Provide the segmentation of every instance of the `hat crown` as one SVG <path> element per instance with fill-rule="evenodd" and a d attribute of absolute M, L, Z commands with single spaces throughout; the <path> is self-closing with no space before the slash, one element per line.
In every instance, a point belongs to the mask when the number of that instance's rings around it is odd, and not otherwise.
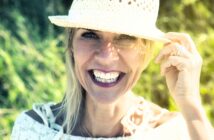
<path fill-rule="evenodd" d="M 68 14 L 68 15 L 49 16 L 49 18 L 53 24 L 63 27 L 78 28 L 84 28 L 97 30 L 116 33 L 121 34 L 125 34 L 151 40 L 165 42 L 169 42 L 169 40 L 165 39 L 163 32 L 159 30 L 156 26 L 156 21 L 158 16 L 159 4 L 159 0 L 73 0 L 73 2 Z"/>
<path fill-rule="evenodd" d="M 85 20 L 92 20 L 99 21 L 101 20 L 110 24 L 115 24 L 115 23 L 123 25 L 126 24 L 130 24 L 131 28 L 133 26 L 138 26 L 139 28 L 139 25 L 153 28 L 155 26 L 158 14 L 159 6 L 159 0 L 74 0 L 71 7 L 69 11 L 69 15 L 72 19 L 76 18 L 78 20 L 84 19 Z"/>

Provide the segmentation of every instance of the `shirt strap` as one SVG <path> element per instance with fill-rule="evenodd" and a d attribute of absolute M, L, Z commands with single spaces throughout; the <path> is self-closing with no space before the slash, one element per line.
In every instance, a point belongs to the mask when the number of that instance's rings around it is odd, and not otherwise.
<path fill-rule="evenodd" d="M 33 110 L 40 116 L 44 123 L 44 125 L 49 127 L 53 129 L 58 131 L 62 130 L 62 127 L 59 125 L 55 123 L 56 118 L 53 113 L 51 109 L 51 105 L 52 106 L 55 104 L 51 102 L 50 103 L 42 104 L 34 104 L 33 106 Z"/>

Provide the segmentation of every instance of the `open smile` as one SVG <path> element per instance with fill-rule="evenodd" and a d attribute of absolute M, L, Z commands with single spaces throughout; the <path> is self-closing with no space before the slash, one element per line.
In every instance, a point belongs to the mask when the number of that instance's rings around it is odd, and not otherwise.
<path fill-rule="evenodd" d="M 103 87 L 111 87 L 117 85 L 122 78 L 124 77 L 125 73 L 116 71 L 107 72 L 95 69 L 91 70 L 88 71 L 88 72 L 93 82 L 97 85 Z"/>

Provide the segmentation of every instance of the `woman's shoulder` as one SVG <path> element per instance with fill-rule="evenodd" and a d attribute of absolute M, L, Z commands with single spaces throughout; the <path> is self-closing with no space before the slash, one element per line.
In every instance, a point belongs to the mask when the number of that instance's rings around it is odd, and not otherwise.
<path fill-rule="evenodd" d="M 58 119 L 58 114 L 60 113 L 61 103 L 56 104 L 51 102 L 49 103 L 44 103 L 34 104 L 32 109 L 25 112 L 26 114 L 27 115 L 36 121 L 42 124 L 45 124 L 47 121 L 47 119 L 53 119 L 53 118 L 58 122 L 56 123 L 61 124 L 60 119 Z"/>
<path fill-rule="evenodd" d="M 148 107 L 151 111 L 152 117 L 151 115 L 152 119 L 150 120 L 155 123 L 155 127 L 157 127 L 173 119 L 177 118 L 180 114 L 179 112 L 173 112 L 166 109 L 162 107 L 161 107 L 158 105 L 151 102 L 147 101 Z"/>
<path fill-rule="evenodd" d="M 150 124 L 152 125 L 154 129 L 150 132 L 148 134 L 148 138 L 151 139 L 156 139 L 163 138 L 166 140 L 170 139 L 177 140 L 190 140 L 189 134 L 188 132 L 188 128 L 186 124 L 185 120 L 183 116 L 180 112 L 173 112 L 161 107 L 158 105 L 151 102 L 147 101 L 149 107 L 152 112 L 153 116 L 151 118 Z"/>
<path fill-rule="evenodd" d="M 44 123 L 41 117 L 32 109 L 27 111 L 26 110 L 25 114 L 32 118 L 34 120 L 42 124 L 44 124 Z"/>
<path fill-rule="evenodd" d="M 56 105 L 52 103 L 46 103 L 44 104 L 34 104 L 32 110 L 24 111 L 16 118 L 13 128 L 11 136 L 11 139 L 25 139 L 25 138 L 34 140 L 35 139 L 53 138 L 54 135 L 56 135 L 57 131 L 54 131 L 56 130 L 50 128 L 50 119 L 54 120 L 54 118 L 50 118 L 50 114 L 51 108 L 55 108 L 59 105 Z M 51 116 L 54 117 L 54 116 L 55 115 Z"/>
<path fill-rule="evenodd" d="M 177 111 L 170 111 L 162 107 L 161 107 L 158 105 L 149 101 L 146 101 L 148 105 L 148 107 L 151 111 L 151 118 L 150 122 L 153 124 L 154 128 L 158 128 L 158 127 L 163 125 L 170 124 L 168 125 L 172 124 L 176 127 L 177 126 L 173 124 L 176 122 L 181 122 L 181 124 L 184 124 L 184 119 L 181 113 Z"/>
<path fill-rule="evenodd" d="M 145 119 L 145 115 L 147 117 L 148 121 L 153 123 L 153 127 L 156 127 L 172 119 L 177 117 L 180 113 L 178 112 L 174 112 L 170 111 L 167 109 L 160 106 L 159 105 L 152 102 L 143 98 L 144 97 L 138 97 L 139 103 L 138 101 L 137 108 L 135 108 L 139 111 L 142 111 L 142 114 Z"/>
<path fill-rule="evenodd" d="M 12 130 L 11 139 L 14 140 L 29 139 L 34 140 L 38 139 L 38 140 L 42 139 L 42 136 L 45 136 L 45 138 L 51 138 L 55 135 L 54 131 L 52 131 L 46 126 L 42 124 L 37 121 L 36 121 L 32 118 L 25 113 L 27 112 L 22 112 L 17 118 L 15 122 Z"/>
<path fill-rule="evenodd" d="M 181 113 L 177 112 L 172 112 L 166 109 L 161 107 L 158 105 L 146 100 L 142 98 L 139 105 L 137 103 L 137 107 L 133 108 L 130 112 L 128 116 L 125 116 L 122 122 L 128 132 L 135 135 L 133 136 L 136 137 L 134 138 L 145 137 L 145 139 L 160 139 L 171 140 L 169 139 L 178 140 L 188 140 L 188 132 L 186 124 L 184 119 Z"/>

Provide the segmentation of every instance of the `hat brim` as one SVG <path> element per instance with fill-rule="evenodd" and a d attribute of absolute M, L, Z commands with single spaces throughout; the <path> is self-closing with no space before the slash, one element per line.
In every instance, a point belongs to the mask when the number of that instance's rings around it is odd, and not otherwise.
<path fill-rule="evenodd" d="M 75 20 L 68 16 L 61 15 L 59 16 L 50 16 L 48 17 L 52 24 L 62 27 L 73 28 L 83 28 L 97 30 L 108 32 L 111 32 L 121 34 L 125 34 L 133 36 L 150 40 L 155 41 L 166 43 L 171 41 L 164 37 L 165 33 L 159 30 L 158 28 L 154 27 L 153 29 L 149 29 L 145 27 L 143 30 L 143 28 L 136 30 L 131 29 L 133 28 L 127 27 L 123 27 L 123 25 L 122 25 L 115 27 L 113 26 L 115 25 L 102 22 L 98 24 L 98 22 L 94 23 L 91 23 L 95 21 L 81 21 Z"/>

